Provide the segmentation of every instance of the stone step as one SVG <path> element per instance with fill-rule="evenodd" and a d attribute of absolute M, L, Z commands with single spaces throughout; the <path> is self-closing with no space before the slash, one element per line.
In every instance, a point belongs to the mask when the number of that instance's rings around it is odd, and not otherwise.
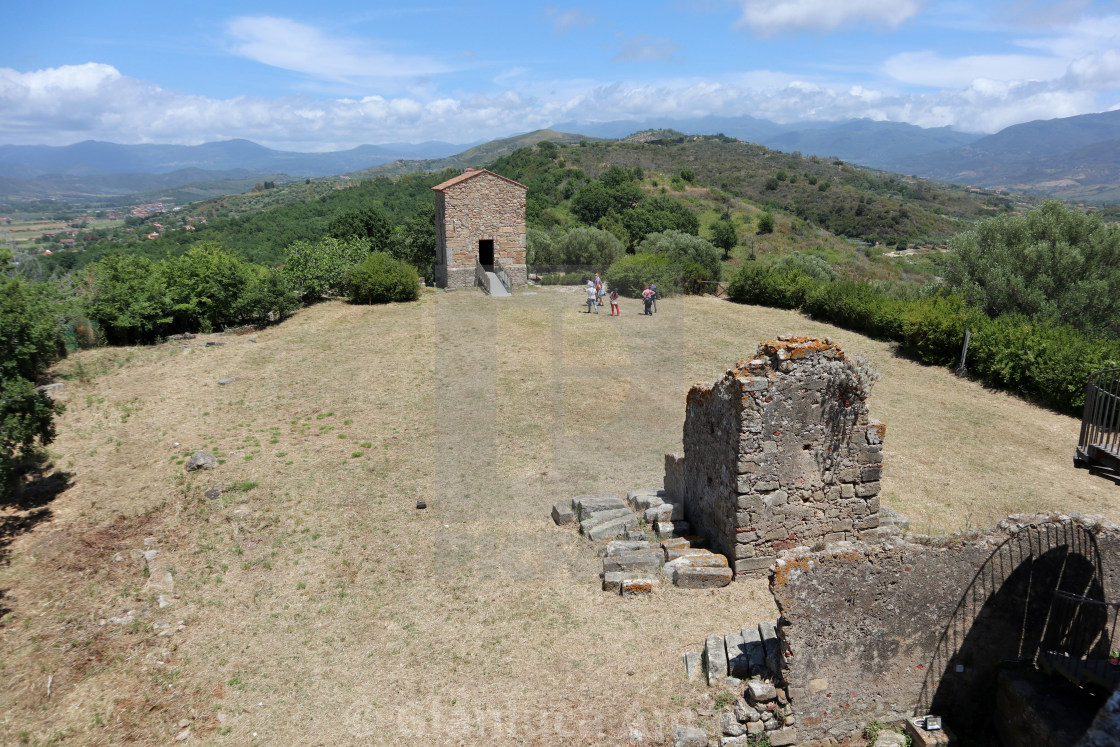
<path fill-rule="evenodd" d="M 741 636 L 744 640 L 744 652 L 747 656 L 748 676 L 753 677 L 765 677 L 769 675 L 766 665 L 765 649 L 757 625 L 742 627 Z"/>
<path fill-rule="evenodd" d="M 617 508 L 619 509 L 606 510 L 600 511 L 585 518 L 580 523 L 580 533 L 585 534 L 595 527 L 612 520 L 624 517 L 632 517 L 637 518 L 635 514 L 627 508 Z"/>
<path fill-rule="evenodd" d="M 749 658 L 746 651 L 744 638 L 739 633 L 730 633 L 724 636 L 728 662 L 728 671 L 731 676 L 743 679 L 749 678 Z"/>
<path fill-rule="evenodd" d="M 772 676 L 776 676 L 780 673 L 781 667 L 781 662 L 780 645 L 777 634 L 775 623 L 767 621 L 761 621 L 758 625 L 760 635 L 765 651 L 766 666 Z"/>
<path fill-rule="evenodd" d="M 644 541 L 616 540 L 608 543 L 602 552 L 603 557 L 608 557 L 626 552 L 635 552 L 645 550 L 650 550 L 651 546 L 649 541 Z"/>
<path fill-rule="evenodd" d="M 672 547 L 689 547 L 693 545 L 688 538 L 680 537 L 675 537 L 671 538 L 666 538 L 659 543 L 663 550 Z"/>
<path fill-rule="evenodd" d="M 734 577 L 733 571 L 727 567 L 701 567 L 686 566 L 675 569 L 673 577 L 673 584 L 681 588 L 717 588 L 729 585 Z"/>
<path fill-rule="evenodd" d="M 643 510 L 652 506 L 665 502 L 665 491 L 661 489 L 636 489 L 628 492 L 627 497 L 627 502 L 637 510 Z"/>
<path fill-rule="evenodd" d="M 646 522 L 651 524 L 661 522 L 679 522 L 685 519 L 683 504 L 675 504 L 667 502 L 645 509 L 643 516 Z"/>
<path fill-rule="evenodd" d="M 664 539 L 674 537 L 685 537 L 691 534 L 691 527 L 689 523 L 685 521 L 669 522 L 659 521 L 654 524 L 654 529 L 659 539 Z"/>
<path fill-rule="evenodd" d="M 723 678 L 727 676 L 727 668 L 726 649 L 723 636 L 714 635 L 706 637 L 704 652 L 704 658 L 709 686 L 722 682 Z"/>
<path fill-rule="evenodd" d="M 585 536 L 591 540 L 596 541 L 616 538 L 636 528 L 639 522 L 639 517 L 631 512 L 627 511 L 628 515 L 618 517 L 596 525 L 584 532 Z"/>
<path fill-rule="evenodd" d="M 653 592 L 654 580 L 646 578 L 631 578 L 622 580 L 620 588 L 620 594 L 625 597 L 630 597 L 650 595 Z"/>
<path fill-rule="evenodd" d="M 572 499 L 572 507 L 580 521 L 584 520 L 591 515 L 602 511 L 627 508 L 626 502 L 617 494 L 596 494 L 578 496 Z"/>
<path fill-rule="evenodd" d="M 667 562 L 675 560 L 681 557 L 696 555 L 712 554 L 708 549 L 692 547 L 688 544 L 683 546 L 673 546 L 664 548 L 665 557 Z"/>
<path fill-rule="evenodd" d="M 629 571 L 640 572 L 649 574 L 656 573 L 660 567 L 662 559 L 661 554 L 651 550 L 622 553 L 605 557 L 603 561 L 603 573 L 615 571 Z"/>
<path fill-rule="evenodd" d="M 551 516 L 557 525 L 565 525 L 573 522 L 575 518 L 575 514 L 569 503 L 565 502 L 558 502 L 553 507 Z"/>

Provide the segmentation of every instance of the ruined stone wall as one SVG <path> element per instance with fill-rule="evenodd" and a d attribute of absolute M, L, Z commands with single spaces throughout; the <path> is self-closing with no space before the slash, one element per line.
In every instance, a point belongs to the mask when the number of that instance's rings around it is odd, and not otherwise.
<path fill-rule="evenodd" d="M 449 288 L 474 286 L 479 240 L 493 240 L 495 260 L 509 273 L 512 284 L 524 285 L 527 281 L 525 261 L 526 243 L 526 189 L 491 172 L 481 171 L 436 191 L 437 264 L 435 269 L 437 284 Z"/>
<path fill-rule="evenodd" d="M 783 616 L 779 631 L 786 655 L 784 678 L 798 718 L 799 737 L 806 740 L 848 734 L 872 721 L 890 722 L 928 711 L 944 715 L 947 724 L 987 722 L 993 710 L 999 666 L 1005 661 L 1038 656 L 1038 651 L 1059 645 L 1072 620 L 1092 623 L 1093 606 L 1074 613 L 1054 601 L 1053 589 L 1063 588 L 1112 601 L 1120 599 L 1120 528 L 1090 517 L 1043 516 L 1011 517 L 993 530 L 973 537 L 915 541 L 894 537 L 878 543 L 835 543 L 818 552 L 803 547 L 781 553 L 770 577 L 771 590 Z M 1108 654 L 1106 631 L 1082 655 Z M 1104 611 L 1096 622 L 1108 629 Z"/>
<path fill-rule="evenodd" d="M 883 427 L 869 420 L 865 389 L 856 386 L 857 373 L 842 351 L 826 339 L 786 337 L 760 344 L 755 357 L 743 360 L 716 383 L 694 386 L 688 395 L 684 431 L 684 493 L 687 517 L 693 528 L 733 561 L 736 573 L 763 571 L 771 565 L 777 551 L 818 541 L 855 540 L 861 532 L 878 526 Z"/>

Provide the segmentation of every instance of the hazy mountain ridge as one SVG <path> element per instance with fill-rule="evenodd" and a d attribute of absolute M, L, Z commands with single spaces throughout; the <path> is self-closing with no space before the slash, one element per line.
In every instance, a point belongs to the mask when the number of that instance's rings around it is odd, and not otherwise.
<path fill-rule="evenodd" d="M 896 171 L 946 181 L 1037 192 L 1073 199 L 1086 198 L 1109 199 L 1103 196 L 1111 193 L 1113 200 L 1120 186 L 1120 110 L 1059 119 L 1034 121 L 1013 126 L 960 147 L 921 155 L 896 159 L 884 167 Z"/>

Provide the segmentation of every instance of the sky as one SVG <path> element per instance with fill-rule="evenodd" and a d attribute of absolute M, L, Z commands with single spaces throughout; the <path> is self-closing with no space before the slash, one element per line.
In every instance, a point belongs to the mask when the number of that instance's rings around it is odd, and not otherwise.
<path fill-rule="evenodd" d="M 460 144 L 500 138 L 561 123 L 749 116 L 783 123 L 863 118 L 990 133 L 1020 122 L 1120 109 L 1120 0 L 961 2 L 957 0 L 683 0 L 551 5 L 506 1 L 384 3 L 195 0 L 181 4 L 52 0 L 9 4 L 0 28 L 0 144 L 63 145 L 90 139 L 114 142 L 193 144 L 241 137 L 278 149 L 320 152 L 371 144 L 436 140 Z"/>

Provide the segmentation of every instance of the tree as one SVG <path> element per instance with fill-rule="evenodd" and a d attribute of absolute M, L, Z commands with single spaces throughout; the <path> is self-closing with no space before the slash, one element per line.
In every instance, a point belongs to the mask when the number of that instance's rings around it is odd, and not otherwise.
<path fill-rule="evenodd" d="M 57 315 L 52 306 L 50 287 L 42 283 L 31 284 L 19 278 L 0 276 L 0 494 L 5 493 L 20 460 L 34 451 L 38 445 L 48 445 L 55 437 L 54 416 L 64 409 L 43 393 L 35 391 L 34 382 L 57 356 L 60 341 Z M 8 254 L 0 251 L 0 265 L 7 267 Z"/>
<path fill-rule="evenodd" d="M 649 234 L 637 247 L 638 253 L 652 254 L 669 258 L 687 269 L 690 265 L 700 268 L 704 277 L 697 279 L 708 280 L 719 279 L 721 272 L 720 252 L 708 241 L 697 236 L 674 230 L 664 232 Z"/>
<path fill-rule="evenodd" d="M 758 235 L 773 233 L 775 226 L 774 215 L 768 211 L 765 211 L 759 216 L 757 226 L 757 233 Z"/>
<path fill-rule="evenodd" d="M 667 197 L 657 196 L 644 201 L 636 208 L 622 214 L 622 220 L 633 245 L 639 242 L 648 234 L 665 231 L 675 230 L 694 235 L 699 234 L 699 221 L 696 215 L 680 201 Z"/>
<path fill-rule="evenodd" d="M 115 344 L 151 341 L 166 331 L 172 320 L 164 273 L 159 271 L 155 262 L 143 255 L 114 253 L 106 256 L 88 268 L 85 279 L 87 288 L 85 304 L 87 314 L 101 325 L 109 342 Z"/>
<path fill-rule="evenodd" d="M 317 242 L 299 241 L 289 245 L 284 270 L 290 288 L 306 302 L 317 300 L 328 293 L 341 294 L 344 290 L 347 271 L 370 253 L 370 240 L 366 238 L 353 238 L 344 240 L 332 237 L 325 237 Z"/>
<path fill-rule="evenodd" d="M 1013 313 L 1109 335 L 1120 336 L 1120 227 L 1106 224 L 1100 219 L 1052 200 L 1023 215 L 1005 215 L 984 220 L 976 228 L 954 237 L 949 244 L 953 251 L 945 265 L 946 284 L 991 316 Z"/>
<path fill-rule="evenodd" d="M 364 238 L 369 239 L 371 251 L 384 251 L 389 249 L 389 241 L 393 225 L 376 208 L 367 208 L 340 214 L 328 224 L 328 236 L 339 239 Z"/>
<path fill-rule="evenodd" d="M 679 175 L 682 180 L 686 182 L 691 183 L 695 180 L 695 174 L 693 170 L 689 168 L 685 168 L 680 171 Z"/>
<path fill-rule="evenodd" d="M 416 268 L 417 272 L 427 278 L 432 278 L 432 266 L 436 259 L 436 235 L 434 219 L 434 204 L 428 202 L 402 224 L 393 228 L 390 244 L 390 254 L 395 258 Z M 549 141 L 541 141 L 550 145 Z"/>
<path fill-rule="evenodd" d="M 174 328 L 180 331 L 196 331 L 209 332 L 223 328 L 239 321 L 236 310 L 240 299 L 250 282 L 250 266 L 244 260 L 225 251 L 216 242 L 201 242 L 191 247 L 186 254 L 168 260 L 162 269 Z"/>
<path fill-rule="evenodd" d="M 625 247 L 614 235 L 607 231 L 590 227 L 578 226 L 571 229 L 554 240 L 552 244 L 554 259 L 559 261 L 555 263 L 573 267 L 582 267 L 605 268 L 625 254 Z"/>
<path fill-rule="evenodd" d="M 738 238 L 736 229 L 733 221 L 729 213 L 722 213 L 721 218 L 711 225 L 712 244 L 722 250 L 722 257 L 726 260 L 729 256 L 730 251 L 738 244 Z"/>

